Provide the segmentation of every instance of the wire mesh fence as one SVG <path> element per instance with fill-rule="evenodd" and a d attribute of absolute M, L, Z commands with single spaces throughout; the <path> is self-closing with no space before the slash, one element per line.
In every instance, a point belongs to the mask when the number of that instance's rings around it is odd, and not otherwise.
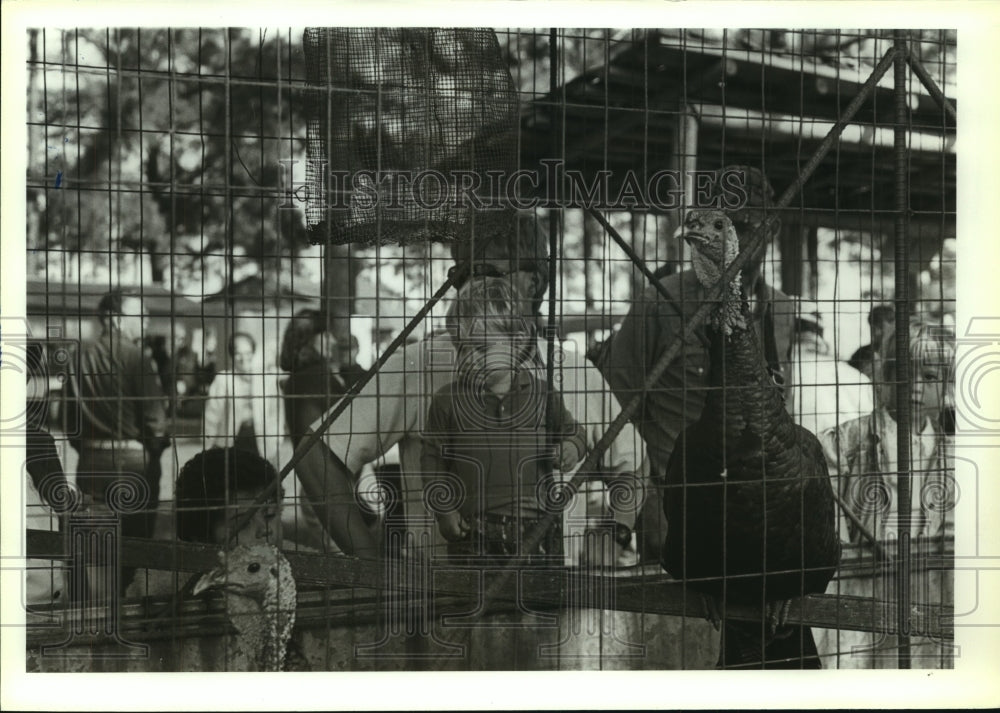
<path fill-rule="evenodd" d="M 956 32 L 950 30 L 354 29 L 37 29 L 28 31 L 27 433 L 29 668 L 35 670 L 494 670 L 952 667 L 954 517 L 955 109 Z"/>

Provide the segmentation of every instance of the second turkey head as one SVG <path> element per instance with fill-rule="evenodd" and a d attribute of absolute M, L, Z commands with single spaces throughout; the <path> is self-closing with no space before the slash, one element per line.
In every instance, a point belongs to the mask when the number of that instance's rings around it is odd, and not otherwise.
<path fill-rule="evenodd" d="M 240 641 L 251 664 L 253 670 L 279 670 L 287 649 L 287 645 L 295 619 L 296 599 L 296 585 L 289 562 L 277 548 L 268 544 L 259 543 L 252 545 L 241 545 L 219 553 L 220 565 L 200 578 L 193 589 L 195 596 L 211 588 L 223 592 L 228 618 L 240 636 Z"/>
<path fill-rule="evenodd" d="M 282 565 L 278 558 L 284 559 L 273 546 L 262 544 L 255 545 L 239 545 L 227 552 L 222 550 L 217 554 L 221 564 L 204 575 L 196 584 L 193 592 L 195 596 L 209 589 L 217 589 L 242 595 L 262 603 L 274 591 L 278 588 Z"/>

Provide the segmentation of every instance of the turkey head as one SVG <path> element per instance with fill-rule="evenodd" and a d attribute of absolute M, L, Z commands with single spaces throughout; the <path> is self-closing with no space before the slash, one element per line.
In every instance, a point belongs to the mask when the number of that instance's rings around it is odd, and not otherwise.
<path fill-rule="evenodd" d="M 220 565 L 204 575 L 195 585 L 193 594 L 197 595 L 209 589 L 217 589 L 224 593 L 227 615 L 238 634 L 237 638 L 250 670 L 281 670 L 295 618 L 296 588 L 290 565 L 282 553 L 273 545 L 261 543 L 252 545 L 239 545 L 228 551 L 219 552 Z"/>
<path fill-rule="evenodd" d="M 689 212 L 683 225 L 678 227 L 675 236 L 683 239 L 692 249 L 692 261 L 695 274 L 703 287 L 710 290 L 722 279 L 725 271 L 739 255 L 739 239 L 733 223 L 724 212 L 717 210 L 694 210 Z M 720 305 L 714 310 L 710 319 L 711 325 L 726 335 L 731 334 L 734 329 L 745 330 L 747 325 L 741 286 L 741 275 L 737 273 L 722 294 Z"/>

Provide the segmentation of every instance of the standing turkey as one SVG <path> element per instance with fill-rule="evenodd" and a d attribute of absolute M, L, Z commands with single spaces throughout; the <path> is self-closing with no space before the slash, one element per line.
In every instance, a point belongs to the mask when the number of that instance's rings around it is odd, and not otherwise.
<path fill-rule="evenodd" d="M 237 633 L 234 638 L 233 655 L 226 668 L 233 671 L 277 671 L 299 669 L 301 654 L 294 650 L 292 656 L 288 655 L 297 602 L 296 585 L 290 565 L 280 550 L 270 544 L 260 543 L 251 545 L 241 545 L 219 553 L 220 565 L 204 575 L 195 585 L 193 594 L 197 595 L 209 589 L 218 589 L 224 593 L 227 616 Z"/>
<path fill-rule="evenodd" d="M 838 564 L 840 547 L 836 526 L 833 492 L 821 446 L 813 434 L 794 423 L 785 408 L 781 387 L 775 383 L 766 363 L 739 274 L 730 282 L 710 316 L 706 331 L 711 339 L 709 393 L 701 417 L 682 433 L 667 464 L 664 510 L 669 526 L 661 562 L 667 571 L 704 596 L 709 619 L 718 626 L 720 601 L 762 606 L 766 620 L 759 622 L 726 621 L 720 665 L 727 667 L 791 668 L 820 666 L 810 629 L 784 625 L 790 598 L 824 591 Z M 713 289 L 739 253 L 738 236 L 729 218 L 719 210 L 692 211 L 678 233 L 691 246 L 694 271 L 702 285 Z"/>

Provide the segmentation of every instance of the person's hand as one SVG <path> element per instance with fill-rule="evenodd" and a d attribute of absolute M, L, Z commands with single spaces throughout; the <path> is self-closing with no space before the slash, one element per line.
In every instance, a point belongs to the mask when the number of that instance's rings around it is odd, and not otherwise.
<path fill-rule="evenodd" d="M 90 494 L 82 491 L 78 491 L 77 496 L 77 503 L 75 509 L 80 512 L 84 513 L 88 513 L 92 511 L 94 506 L 94 499 Z"/>
<path fill-rule="evenodd" d="M 614 540 L 611 533 L 602 529 L 588 528 L 584 535 L 584 543 L 581 554 L 580 566 L 589 569 L 599 569 L 615 567 L 621 548 Z"/>
<path fill-rule="evenodd" d="M 580 566 L 586 568 L 613 568 L 634 563 L 635 557 L 630 544 L 626 545 L 616 540 L 616 534 L 613 523 L 609 526 L 591 527 L 584 532 L 584 542 L 580 557 Z"/>
<path fill-rule="evenodd" d="M 94 508 L 94 499 L 90 494 L 80 490 L 75 490 L 72 504 L 58 514 L 58 523 L 59 531 L 64 533 L 69 531 L 70 520 L 74 515 L 78 516 L 91 516 L 95 515 Z"/>
<path fill-rule="evenodd" d="M 578 464 L 583 459 L 584 455 L 580 451 L 576 444 L 569 440 L 563 440 L 559 446 L 559 463 L 561 472 L 571 472 Z"/>
<path fill-rule="evenodd" d="M 448 542 L 455 542 L 465 540 L 471 531 L 471 525 L 458 511 L 454 511 L 437 516 L 437 520 L 440 533 Z"/>

